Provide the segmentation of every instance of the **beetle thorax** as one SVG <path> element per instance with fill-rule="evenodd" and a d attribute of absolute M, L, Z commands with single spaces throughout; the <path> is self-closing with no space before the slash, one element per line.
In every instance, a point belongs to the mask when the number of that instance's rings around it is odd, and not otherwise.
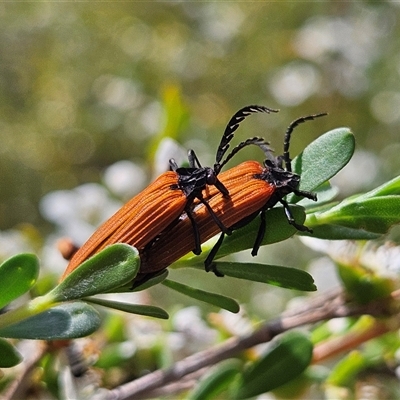
<path fill-rule="evenodd" d="M 287 171 L 279 166 L 273 165 L 265 166 L 263 173 L 259 177 L 274 186 L 281 196 L 284 196 L 297 190 L 299 186 L 300 182 L 300 176 L 292 172 Z"/>

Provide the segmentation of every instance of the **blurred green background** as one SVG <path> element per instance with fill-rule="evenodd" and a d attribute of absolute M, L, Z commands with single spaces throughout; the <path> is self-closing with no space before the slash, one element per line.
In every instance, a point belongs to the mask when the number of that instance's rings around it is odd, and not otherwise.
<path fill-rule="evenodd" d="M 281 109 L 279 115 L 257 116 L 237 133 L 240 140 L 253 135 L 265 135 L 280 152 L 283 131 L 291 120 L 301 115 L 324 111 L 329 112 L 329 117 L 306 125 L 293 142 L 294 155 L 321 132 L 340 126 L 351 126 L 356 136 L 359 153 L 357 175 L 343 178 L 348 191 L 363 190 L 399 173 L 400 167 L 398 132 L 400 120 L 400 50 L 399 3 L 393 2 L 314 2 L 182 2 L 63 3 L 49 2 L 0 4 L 0 169 L 0 229 L 8 229 L 26 221 L 42 229 L 46 226 L 38 210 L 38 202 L 43 195 L 53 190 L 72 188 L 84 182 L 98 182 L 105 167 L 119 160 L 132 160 L 144 167 L 150 180 L 155 146 L 163 135 L 171 135 L 187 148 L 193 146 L 204 164 L 212 163 L 218 141 L 227 121 L 236 110 L 244 105 L 257 103 Z"/>

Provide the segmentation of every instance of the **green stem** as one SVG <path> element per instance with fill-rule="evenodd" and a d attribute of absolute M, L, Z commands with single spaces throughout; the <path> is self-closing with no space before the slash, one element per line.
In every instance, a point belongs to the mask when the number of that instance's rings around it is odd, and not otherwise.
<path fill-rule="evenodd" d="M 28 318 L 38 314 L 56 305 L 53 298 L 46 295 L 38 297 L 19 307 L 4 314 L 0 315 L 0 329 L 4 328 L 8 326 L 16 324 Z"/>

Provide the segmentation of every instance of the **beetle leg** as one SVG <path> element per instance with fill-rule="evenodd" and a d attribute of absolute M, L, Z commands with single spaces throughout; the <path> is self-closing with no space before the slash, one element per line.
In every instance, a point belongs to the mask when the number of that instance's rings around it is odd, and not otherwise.
<path fill-rule="evenodd" d="M 283 206 L 288 222 L 298 230 L 300 231 L 312 233 L 312 230 L 309 228 L 303 225 L 297 224 L 295 221 L 288 204 L 285 200 L 281 199 L 280 202 Z"/>
<path fill-rule="evenodd" d="M 195 221 L 191 210 L 190 209 L 190 205 L 185 206 L 185 211 L 188 217 L 191 222 L 193 231 L 195 247 L 192 251 L 195 255 L 200 255 L 202 251 L 201 246 L 200 235 L 198 227 L 196 221 Z"/>
<path fill-rule="evenodd" d="M 175 159 L 171 158 L 169 161 L 170 167 L 172 171 L 176 171 L 179 168 L 177 163 L 176 163 Z"/>
<path fill-rule="evenodd" d="M 231 229 L 227 228 L 219 219 L 216 215 L 211 207 L 207 201 L 207 200 L 204 199 L 202 195 L 199 195 L 197 198 L 202 202 L 209 212 L 211 216 L 214 221 L 218 226 L 221 231 L 226 234 L 229 235 L 232 233 Z"/>
<path fill-rule="evenodd" d="M 314 201 L 317 201 L 317 197 L 315 193 L 309 192 L 307 191 L 298 190 L 294 191 L 294 194 L 298 196 L 304 197 L 310 199 Z"/>
<path fill-rule="evenodd" d="M 214 185 L 222 194 L 225 197 L 229 197 L 229 192 L 228 190 L 222 182 L 217 178 L 216 177 L 216 181 Z"/>
<path fill-rule="evenodd" d="M 263 209 L 260 214 L 260 223 L 258 231 L 253 247 L 251 254 L 253 257 L 257 255 L 266 231 L 266 223 L 265 212 Z"/>
<path fill-rule="evenodd" d="M 194 151 L 195 150 L 190 149 L 189 151 L 188 149 L 188 155 L 189 165 L 191 168 L 202 168 L 202 167 Z M 196 166 L 197 163 L 197 167 Z"/>
<path fill-rule="evenodd" d="M 222 232 L 218 240 L 209 253 L 204 263 L 206 272 L 210 272 L 210 271 L 214 272 L 215 275 L 219 277 L 223 277 L 224 276 L 221 272 L 220 273 L 216 267 L 215 263 L 213 261 L 217 253 L 223 242 L 225 236 L 226 235 Z"/>

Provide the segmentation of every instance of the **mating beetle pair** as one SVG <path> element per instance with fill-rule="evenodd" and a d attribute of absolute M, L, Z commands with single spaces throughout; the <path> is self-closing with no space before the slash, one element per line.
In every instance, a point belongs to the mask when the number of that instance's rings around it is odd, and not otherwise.
<path fill-rule="evenodd" d="M 242 142 L 222 161 L 236 130 L 241 122 L 249 115 L 256 112 L 272 113 L 277 111 L 266 107 L 253 105 L 242 108 L 232 117 L 226 128 L 217 151 L 214 167 L 202 167 L 193 151 L 189 151 L 189 168 L 178 167 L 174 160 L 170 160 L 172 170 L 163 174 L 140 193 L 129 201 L 101 226 L 95 232 L 89 239 L 73 256 L 63 275 L 63 279 L 89 257 L 111 244 L 121 242 L 135 246 L 140 251 L 142 262 L 139 274 L 139 280 L 157 274 L 189 251 L 199 254 L 204 241 L 221 232 L 219 240 L 206 259 L 206 270 L 212 270 L 212 261 L 222 243 L 225 234 L 246 224 L 260 214 L 261 218 L 260 228 L 255 241 L 252 254 L 256 255 L 266 230 L 265 211 L 279 202 L 283 205 L 288 221 L 299 230 L 308 230 L 305 226 L 296 223 L 284 198 L 289 193 L 316 200 L 313 194 L 299 190 L 300 176 L 292 172 L 289 151 L 291 133 L 298 124 L 326 114 L 318 114 L 296 119 L 288 128 L 285 135 L 283 156 L 274 158 L 267 142 L 261 138 L 255 137 Z M 266 159 L 263 166 L 256 162 L 249 161 L 220 174 L 221 169 L 238 151 L 249 145 L 257 145 L 266 153 Z M 208 191 L 207 198 L 203 197 Z"/>

